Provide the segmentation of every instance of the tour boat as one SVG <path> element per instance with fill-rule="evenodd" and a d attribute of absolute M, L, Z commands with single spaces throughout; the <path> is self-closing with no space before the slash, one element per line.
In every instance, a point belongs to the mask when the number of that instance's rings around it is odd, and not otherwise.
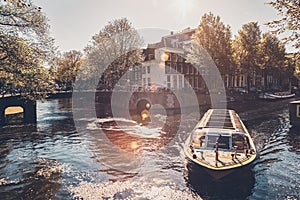
<path fill-rule="evenodd" d="M 185 155 L 195 164 L 202 167 L 211 175 L 215 178 L 219 179 L 239 169 L 243 168 L 253 162 L 257 156 L 257 152 L 254 144 L 248 131 L 236 112 L 234 110 L 220 109 L 209 109 L 198 123 L 189 136 L 184 147 Z"/>

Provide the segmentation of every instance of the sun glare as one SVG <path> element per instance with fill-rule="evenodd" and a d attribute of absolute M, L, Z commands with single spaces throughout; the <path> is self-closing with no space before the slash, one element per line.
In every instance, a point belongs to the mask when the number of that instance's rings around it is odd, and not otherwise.
<path fill-rule="evenodd" d="M 192 7 L 193 2 L 192 1 L 194 0 L 176 0 L 175 2 L 174 0 L 174 5 L 177 9 L 179 13 L 182 18 L 186 17 L 186 16 Z"/>

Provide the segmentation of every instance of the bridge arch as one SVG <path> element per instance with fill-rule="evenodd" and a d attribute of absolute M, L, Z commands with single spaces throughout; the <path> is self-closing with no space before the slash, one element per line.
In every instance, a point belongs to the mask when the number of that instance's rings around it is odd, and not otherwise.
<path fill-rule="evenodd" d="M 142 99 L 138 99 L 137 103 L 136 101 L 136 105 L 135 107 L 138 113 L 139 113 L 143 110 L 148 109 L 146 110 L 150 110 L 150 109 L 152 105 L 152 103 L 150 99 L 144 98 L 140 98 Z"/>
<path fill-rule="evenodd" d="M 18 96 L 9 96 L 11 97 L 6 97 L 0 98 L 0 126 L 6 125 L 7 121 L 6 120 L 5 110 L 10 107 L 21 107 L 23 110 L 23 119 L 22 123 L 26 123 L 24 124 L 31 123 L 36 123 L 37 118 L 36 111 L 36 101 L 34 101 L 28 100 Z"/>
<path fill-rule="evenodd" d="M 23 123 L 24 119 L 24 108 L 21 106 L 9 106 L 4 109 L 5 117 L 5 123 L 8 124 L 18 124 Z M 12 119 L 12 116 L 16 116 L 17 114 L 17 118 L 13 117 Z M 14 121 L 11 121 L 12 120 Z"/>

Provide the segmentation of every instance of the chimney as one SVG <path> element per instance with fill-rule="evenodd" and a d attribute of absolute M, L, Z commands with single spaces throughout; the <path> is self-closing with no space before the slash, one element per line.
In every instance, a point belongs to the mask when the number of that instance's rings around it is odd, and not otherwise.
<path fill-rule="evenodd" d="M 172 31 L 169 33 L 172 35 L 175 33 Z"/>

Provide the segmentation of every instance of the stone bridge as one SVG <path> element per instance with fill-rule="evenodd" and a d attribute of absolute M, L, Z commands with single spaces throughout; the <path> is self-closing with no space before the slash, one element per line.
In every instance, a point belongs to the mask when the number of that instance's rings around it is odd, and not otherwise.
<path fill-rule="evenodd" d="M 155 105 L 159 105 L 163 107 L 167 113 L 180 113 L 183 107 L 193 107 L 205 106 L 210 104 L 210 97 L 207 95 L 196 95 L 196 101 L 191 101 L 190 94 L 180 95 L 179 98 L 171 91 L 164 90 L 155 92 L 147 91 L 138 91 L 134 92 L 122 91 L 118 91 L 116 94 L 111 92 L 105 91 L 100 91 L 96 92 L 95 97 L 96 113 L 97 117 L 102 117 L 111 115 L 113 110 L 118 110 L 119 114 L 123 109 L 124 113 L 129 111 L 130 115 L 137 114 L 141 114 L 142 111 L 146 109 L 148 110 Z M 196 102 L 193 105 L 189 104 L 192 102 Z"/>
<path fill-rule="evenodd" d="M 6 119 L 5 110 L 9 107 L 16 107 L 14 106 L 21 107 L 23 110 L 23 122 L 26 123 L 36 123 L 37 118 L 36 111 L 36 101 L 32 101 L 24 98 L 19 95 L 15 96 L 7 95 L 0 98 L 0 126 L 2 126 L 6 124 L 7 123 Z"/>

